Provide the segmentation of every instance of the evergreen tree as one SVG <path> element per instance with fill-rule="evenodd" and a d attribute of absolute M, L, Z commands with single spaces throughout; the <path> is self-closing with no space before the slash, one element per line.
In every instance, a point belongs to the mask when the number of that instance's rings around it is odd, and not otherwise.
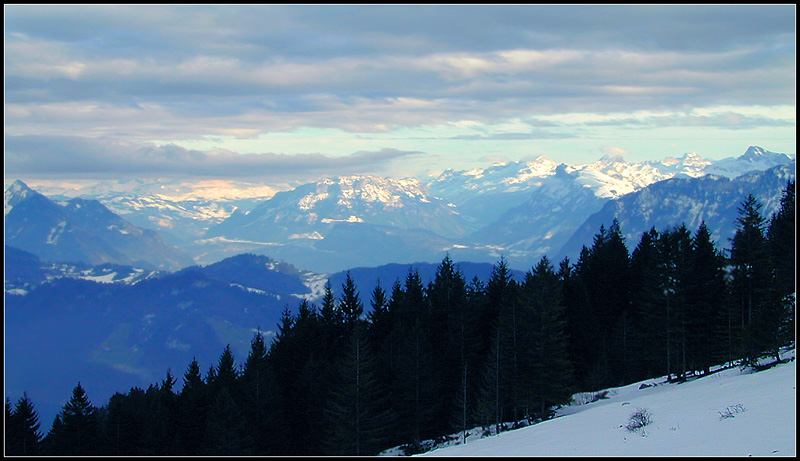
<path fill-rule="evenodd" d="M 796 256 L 795 237 L 795 180 L 788 181 L 782 195 L 780 208 L 771 218 L 767 232 L 773 265 L 775 269 L 779 296 L 783 297 L 795 293 L 795 260 Z"/>
<path fill-rule="evenodd" d="M 724 276 L 724 261 L 720 253 L 716 248 L 706 225 L 702 221 L 692 241 L 692 252 L 688 266 L 686 303 L 688 339 L 689 344 L 691 369 L 700 369 L 709 374 L 711 364 L 716 363 L 716 352 L 725 342 L 725 338 L 719 333 L 718 325 L 724 322 L 725 297 L 726 287 Z"/>
<path fill-rule="evenodd" d="M 279 407 L 277 400 L 277 383 L 268 363 L 268 350 L 262 334 L 260 328 L 251 341 L 251 347 L 241 375 L 240 389 L 242 393 L 242 408 L 247 424 L 249 437 L 254 441 L 254 453 L 261 455 L 274 455 L 283 438 L 282 427 L 279 423 L 280 418 Z"/>
<path fill-rule="evenodd" d="M 349 269 L 346 273 L 346 279 L 342 286 L 342 293 L 339 305 L 339 309 L 342 314 L 344 323 L 347 329 L 351 332 L 360 318 L 363 312 L 363 305 L 354 282 L 350 275 Z"/>
<path fill-rule="evenodd" d="M 522 287 L 520 299 L 520 321 L 523 326 L 519 341 L 519 362 L 521 383 L 517 389 L 518 394 L 517 399 L 526 407 L 525 416 L 534 415 L 543 419 L 550 417 L 550 407 L 557 404 L 567 403 L 572 394 L 572 365 L 569 361 L 565 310 L 561 298 L 561 284 L 549 261 L 545 255 L 533 270 L 527 273 L 525 282 Z"/>
<path fill-rule="evenodd" d="M 82 456 L 98 454 L 100 447 L 100 436 L 97 418 L 97 409 L 90 402 L 82 386 L 79 384 L 73 389 L 72 396 L 57 416 L 52 429 L 47 437 L 48 454 L 57 455 L 69 455 Z"/>
<path fill-rule="evenodd" d="M 375 455 L 386 447 L 386 441 L 394 421 L 386 393 L 375 378 L 375 358 L 368 344 L 363 337 L 363 328 L 358 329 L 362 332 L 357 332 L 353 335 L 346 355 L 339 361 L 334 388 L 324 412 L 327 432 L 324 441 L 327 455 Z"/>
<path fill-rule="evenodd" d="M 195 357 L 188 366 L 183 378 L 183 387 L 178 397 L 177 405 L 178 419 L 180 423 L 177 430 L 177 436 L 182 454 L 191 455 L 198 455 L 203 445 L 203 438 L 205 433 L 207 412 L 210 406 L 211 398 L 207 384 L 202 378 L 199 365 Z"/>
<path fill-rule="evenodd" d="M 668 321 L 667 274 L 663 242 L 659 233 L 654 227 L 643 233 L 639 242 L 631 256 L 631 299 L 634 300 L 636 318 L 639 320 L 638 341 L 642 352 L 638 355 L 637 372 L 634 379 L 643 379 L 668 373 L 667 361 L 670 339 L 670 326 Z"/>
<path fill-rule="evenodd" d="M 39 454 L 43 437 L 39 431 L 40 425 L 38 415 L 31 401 L 25 392 L 22 396 L 17 402 L 13 411 L 10 411 L 10 401 L 6 400 L 6 447 L 5 451 L 6 455 L 28 456 Z"/>
<path fill-rule="evenodd" d="M 627 326 L 624 317 L 631 315 L 629 255 L 616 217 L 607 231 L 603 225 L 595 236 L 592 248 L 582 252 L 577 266 L 578 274 L 586 288 L 590 305 L 597 323 L 598 341 L 594 346 L 598 349 L 596 362 L 590 365 L 590 373 L 596 375 L 593 379 L 599 386 L 620 385 L 627 381 L 626 367 L 630 360 L 631 353 L 624 340 L 628 336 Z"/>
<path fill-rule="evenodd" d="M 765 234 L 765 219 L 761 214 L 762 204 L 750 193 L 738 209 L 737 228 L 732 243 L 731 253 L 732 275 L 732 290 L 740 310 L 744 364 L 754 365 L 761 354 L 768 351 L 777 357 L 777 338 L 780 328 L 781 314 L 781 306 L 777 296 L 771 263 L 770 250 Z"/>
<path fill-rule="evenodd" d="M 778 334 L 778 343 L 787 344 L 791 343 L 795 337 L 796 288 L 795 283 L 795 261 L 796 255 L 795 240 L 795 180 L 788 182 L 781 199 L 781 207 L 771 218 L 767 233 L 775 273 L 777 296 L 780 300 L 782 322 Z"/>
<path fill-rule="evenodd" d="M 210 390 L 212 395 L 216 395 L 223 388 L 227 388 L 230 395 L 238 394 L 237 381 L 239 374 L 235 363 L 235 359 L 229 344 L 227 344 L 218 360 L 218 364 L 209 382 Z"/>
<path fill-rule="evenodd" d="M 520 403 L 516 400 L 517 390 L 520 385 L 518 358 L 518 339 L 519 331 L 518 318 L 517 291 L 518 287 L 512 276 L 505 258 L 501 257 L 500 261 L 494 265 L 492 274 L 487 284 L 486 296 L 488 309 L 491 314 L 492 338 L 494 342 L 492 346 L 494 354 L 492 367 L 498 367 L 497 374 L 499 379 L 493 382 L 497 386 L 496 394 L 500 417 L 506 414 L 511 416 L 515 421 L 519 419 L 521 410 Z"/>
<path fill-rule="evenodd" d="M 222 386 L 217 394 L 208 414 L 204 442 L 204 452 L 208 455 L 240 455 L 248 455 L 252 453 L 254 443 L 247 428 L 245 419 L 230 394 L 228 387 Z"/>

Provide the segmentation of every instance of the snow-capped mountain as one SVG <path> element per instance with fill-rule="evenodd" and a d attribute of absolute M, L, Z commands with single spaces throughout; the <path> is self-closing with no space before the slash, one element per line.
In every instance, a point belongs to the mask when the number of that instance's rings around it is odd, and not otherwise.
<path fill-rule="evenodd" d="M 456 211 L 443 201 L 430 195 L 419 181 L 414 179 L 395 179 L 372 176 L 349 176 L 326 179 L 302 185 L 290 191 L 280 192 L 245 215 L 238 214 L 208 231 L 207 237 L 223 236 L 263 241 L 282 242 L 301 239 L 310 240 L 323 240 L 334 223 L 363 223 L 407 229 L 421 228 L 446 236 L 457 236 L 465 234 L 467 230 L 466 224 Z"/>
<path fill-rule="evenodd" d="M 243 252 L 255 252 L 288 261 L 313 271 L 334 272 L 353 267 L 422 261 L 436 264 L 446 251 L 462 260 L 494 263 L 501 254 L 509 257 L 511 266 L 525 270 L 543 254 L 557 252 L 582 223 L 606 203 L 670 178 L 697 178 L 710 173 L 731 178 L 747 173 L 793 162 L 794 155 L 778 154 L 752 145 L 743 155 L 712 162 L 695 153 L 653 161 L 628 163 L 621 156 L 606 156 L 595 162 L 583 164 L 560 164 L 541 156 L 533 161 L 501 163 L 484 168 L 462 171 L 448 170 L 431 180 L 397 179 L 373 176 L 349 176 L 329 178 L 297 186 L 211 181 L 114 181 L 65 187 L 43 186 L 55 199 L 94 198 L 135 226 L 155 230 L 170 243 L 190 255 L 199 264 L 209 264 Z M 6 213 L 16 205 L 6 199 Z"/>
<path fill-rule="evenodd" d="M 780 200 L 788 181 L 796 178 L 796 161 L 788 164 L 773 167 L 765 171 L 756 171 L 731 179 L 724 176 L 707 175 L 699 178 L 677 177 L 662 181 L 605 203 L 600 210 L 588 217 L 568 240 L 557 254 L 559 260 L 566 256 L 574 259 L 578 254 L 582 245 L 589 245 L 601 225 L 607 228 L 616 217 L 625 238 L 630 251 L 638 244 L 642 233 L 654 227 L 659 231 L 685 223 L 689 232 L 695 232 L 701 222 L 705 222 L 715 241 L 726 248 L 735 231 L 739 207 L 748 194 L 752 194 L 762 204 L 761 213 L 767 220 L 780 206 Z"/>
<path fill-rule="evenodd" d="M 697 153 L 689 153 L 680 158 L 669 157 L 660 161 L 651 161 L 628 163 L 620 156 L 606 155 L 596 162 L 585 164 L 560 164 L 541 156 L 531 162 L 520 162 L 498 163 L 484 169 L 475 169 L 463 171 L 447 170 L 427 184 L 431 193 L 455 204 L 462 215 L 466 218 L 485 225 L 498 219 L 503 213 L 527 202 L 534 191 L 546 187 L 558 195 L 563 195 L 554 189 L 549 178 L 556 174 L 557 169 L 570 174 L 577 185 L 590 189 L 596 197 L 606 199 L 615 198 L 654 183 L 677 175 L 700 176 L 712 162 L 702 159 Z"/>
<path fill-rule="evenodd" d="M 83 262 L 92 264 L 111 263 L 166 270 L 174 270 L 194 263 L 190 257 L 166 243 L 155 231 L 136 227 L 118 216 L 96 200 L 73 199 L 63 204 L 57 203 L 28 187 L 20 181 L 16 181 L 4 194 L 5 210 L 4 229 L 5 243 L 32 253 L 47 261 L 60 261 Z"/>
<path fill-rule="evenodd" d="M 55 199 L 89 198 L 98 200 L 115 213 L 137 226 L 156 230 L 169 242 L 176 245 L 186 244 L 200 237 L 212 226 L 221 222 L 237 210 L 250 210 L 259 202 L 272 197 L 277 191 L 287 189 L 288 185 L 269 185 L 222 180 L 209 180 L 194 182 L 175 180 L 121 180 L 82 184 L 73 184 L 68 187 L 44 184 L 37 187 L 42 193 Z"/>
<path fill-rule="evenodd" d="M 704 173 L 725 176 L 729 178 L 734 178 L 753 171 L 763 171 L 769 168 L 790 163 L 795 160 L 795 156 L 782 153 L 771 152 L 757 146 L 750 146 L 742 156 L 723 159 L 715 162 L 704 169 Z"/>

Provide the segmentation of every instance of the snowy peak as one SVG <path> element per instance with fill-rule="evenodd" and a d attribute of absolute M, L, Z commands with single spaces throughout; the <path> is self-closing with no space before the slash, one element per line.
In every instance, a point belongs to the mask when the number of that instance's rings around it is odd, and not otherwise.
<path fill-rule="evenodd" d="M 763 157 L 769 153 L 762 148 L 758 146 L 750 146 L 744 154 L 739 158 L 743 160 L 754 161 Z"/>
<path fill-rule="evenodd" d="M 762 171 L 777 166 L 788 164 L 793 160 L 793 156 L 782 153 L 777 153 L 769 151 L 757 146 L 750 146 L 743 155 L 735 158 L 726 158 L 715 162 L 704 169 L 704 173 L 718 175 L 730 178 L 735 178 L 754 171 Z"/>
<path fill-rule="evenodd" d="M 33 190 L 20 180 L 15 180 L 4 192 L 4 215 L 8 214 L 14 206 L 23 201 L 38 193 Z"/>
<path fill-rule="evenodd" d="M 237 213 L 218 225 L 211 227 L 206 236 L 245 239 L 273 244 L 304 240 L 325 241 L 337 225 L 370 225 L 387 226 L 402 229 L 426 229 L 441 235 L 464 235 L 468 230 L 462 217 L 445 202 L 432 196 L 418 179 L 397 179 L 365 175 L 354 175 L 329 178 L 299 186 L 291 190 L 276 193 L 274 197 L 261 203 L 247 214 Z"/>

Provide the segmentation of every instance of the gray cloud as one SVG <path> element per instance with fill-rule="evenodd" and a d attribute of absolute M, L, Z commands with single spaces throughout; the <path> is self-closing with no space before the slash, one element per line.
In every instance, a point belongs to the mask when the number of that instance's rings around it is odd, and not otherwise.
<path fill-rule="evenodd" d="M 6 5 L 5 10 L 5 123 L 7 140 L 44 136 L 32 150 L 43 149 L 58 138 L 68 146 L 83 135 L 107 150 L 111 146 L 125 153 L 105 159 L 99 152 L 91 162 L 63 162 L 62 168 L 114 169 L 114 162 L 126 162 L 136 171 L 159 168 L 173 172 L 181 161 L 207 175 L 210 165 L 227 172 L 223 154 L 145 148 L 147 141 L 176 142 L 220 136 L 255 137 L 268 133 L 333 128 L 360 134 L 441 125 L 467 120 L 494 126 L 514 118 L 535 122 L 537 116 L 592 112 L 681 111 L 689 104 L 695 107 L 792 104 L 795 99 L 795 5 L 358 5 Z M 655 121 L 618 118 L 609 123 L 634 125 L 711 126 L 735 130 L 747 126 L 777 126 L 789 122 L 731 116 L 696 119 L 665 117 Z M 452 139 L 568 139 L 562 130 L 510 133 L 475 130 Z M 233 165 L 290 165 L 292 160 L 275 154 L 242 157 L 232 153 Z M 297 157 L 338 168 L 348 162 L 321 154 L 317 157 Z M 34 165 L 19 157 L 13 166 Z M 451 134 L 431 136 L 447 139 Z"/>
<path fill-rule="evenodd" d="M 64 136 L 5 136 L 5 176 L 76 178 L 86 177 L 101 178 L 140 177 L 203 176 L 223 178 L 302 179 L 311 176 L 384 172 L 390 168 L 393 161 L 420 154 L 416 152 L 387 149 L 376 151 L 358 151 L 349 156 L 335 157 L 317 153 L 291 155 L 270 153 L 243 154 L 222 150 L 207 152 L 187 149 L 173 145 L 155 145 Z"/>

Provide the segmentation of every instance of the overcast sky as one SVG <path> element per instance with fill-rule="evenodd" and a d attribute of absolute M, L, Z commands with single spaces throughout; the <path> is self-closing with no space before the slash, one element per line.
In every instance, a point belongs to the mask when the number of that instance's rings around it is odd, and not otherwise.
<path fill-rule="evenodd" d="M 618 6 L 586 5 L 434 6 L 170 5 L 4 5 L 5 178 L 101 178 L 193 176 L 277 181 L 314 179 L 323 175 L 373 173 L 399 177 L 486 166 L 498 161 L 531 160 L 542 155 L 559 162 L 588 163 L 610 152 L 636 162 L 695 152 L 711 160 L 740 155 L 752 144 L 775 152 L 796 153 L 796 5 Z"/>

